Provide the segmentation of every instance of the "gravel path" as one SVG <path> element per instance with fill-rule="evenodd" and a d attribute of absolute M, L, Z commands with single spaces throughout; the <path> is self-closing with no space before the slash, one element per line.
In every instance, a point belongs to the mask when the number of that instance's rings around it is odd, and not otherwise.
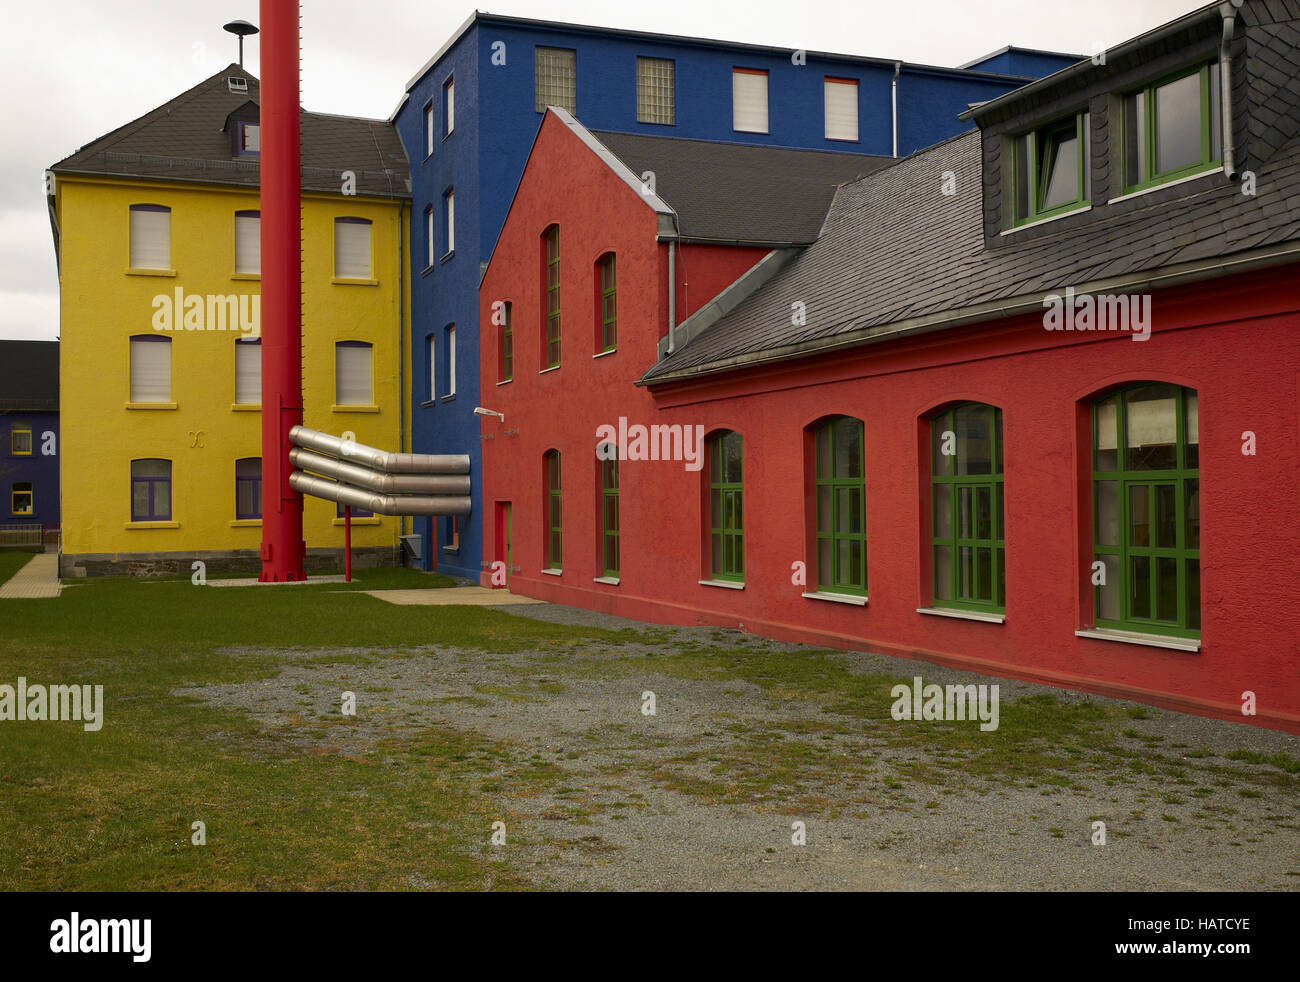
<path fill-rule="evenodd" d="M 1049 693 L 1067 707 L 1088 703 L 1110 711 L 1100 734 L 1122 753 L 1082 748 L 1083 767 L 1063 775 L 1050 769 L 1005 780 L 967 772 L 962 756 L 924 739 L 896 740 L 904 722 L 868 725 L 813 691 L 795 693 L 698 670 L 709 648 L 799 659 L 814 650 L 714 628 L 664 628 L 555 605 L 505 608 L 510 615 L 640 633 L 637 643 L 588 643 L 506 654 L 443 647 L 396 651 L 342 649 L 284 652 L 284 670 L 274 679 L 180 691 L 248 714 L 284 740 L 349 754 L 384 753 L 379 741 L 439 726 L 476 734 L 498 749 L 498 766 L 481 776 L 481 794 L 499 800 L 508 844 L 495 848 L 509 865 L 546 887 L 602 890 L 805 890 L 1295 890 L 1300 887 L 1300 776 L 1285 769 L 1300 756 L 1300 737 L 1216 721 L 865 653 L 831 654 L 856 674 L 1000 685 L 1003 716 L 1017 700 Z M 357 716 L 340 718 L 339 699 L 344 689 L 357 693 Z M 1096 821 L 1106 823 L 1106 845 L 1091 844 Z M 646 691 L 655 693 L 656 714 L 641 712 Z M 794 823 L 803 823 L 807 844 L 793 844 Z"/>

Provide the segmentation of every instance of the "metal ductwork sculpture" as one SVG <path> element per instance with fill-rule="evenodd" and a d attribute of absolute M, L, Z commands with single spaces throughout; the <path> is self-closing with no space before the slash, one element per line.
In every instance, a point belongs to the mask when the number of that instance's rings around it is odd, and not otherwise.
<path fill-rule="evenodd" d="M 295 491 L 384 515 L 466 515 L 472 511 L 469 455 L 437 455 L 387 452 L 298 425 L 290 429 L 289 438 L 294 447 L 288 458 L 294 467 L 289 482 Z"/>

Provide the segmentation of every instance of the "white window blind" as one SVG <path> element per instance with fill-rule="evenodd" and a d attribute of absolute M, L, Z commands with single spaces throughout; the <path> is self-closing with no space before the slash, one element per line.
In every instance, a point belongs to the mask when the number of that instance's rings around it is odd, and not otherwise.
<path fill-rule="evenodd" d="M 134 403 L 167 403 L 171 401 L 170 373 L 170 339 L 148 336 L 130 338 L 130 401 Z"/>
<path fill-rule="evenodd" d="M 454 251 L 455 245 L 454 228 L 455 230 L 454 215 L 454 193 L 450 191 L 445 195 L 446 207 L 446 237 L 447 247 L 446 251 L 449 253 Z"/>
<path fill-rule="evenodd" d="M 372 279 L 371 262 L 371 223 L 367 220 L 351 218 L 336 218 L 335 223 L 335 276 L 341 278 Z"/>
<path fill-rule="evenodd" d="M 859 136 L 858 119 L 858 85 L 857 81 L 826 78 L 824 82 L 825 134 L 826 139 L 857 141 Z"/>
<path fill-rule="evenodd" d="M 368 343 L 354 342 L 337 342 L 336 347 L 336 405 L 365 406 L 373 405 L 372 386 L 372 348 Z"/>
<path fill-rule="evenodd" d="M 742 132 L 768 133 L 769 129 L 768 124 L 768 73 L 733 69 L 733 129 Z"/>
<path fill-rule="evenodd" d="M 448 81 L 444 87 L 446 134 L 450 134 L 454 128 L 454 79 Z"/>
<path fill-rule="evenodd" d="M 130 267 L 134 269 L 170 269 L 170 209 L 161 206 L 147 205 L 133 205 L 130 209 Z"/>
<path fill-rule="evenodd" d="M 260 213 L 255 211 L 243 211 L 235 213 L 235 273 L 240 274 L 260 274 Z"/>
<path fill-rule="evenodd" d="M 437 256 L 436 249 L 434 218 L 434 212 L 432 206 L 426 210 L 426 251 L 427 261 L 426 265 L 432 266 L 434 260 Z"/>
<path fill-rule="evenodd" d="M 432 156 L 434 148 L 434 112 L 432 102 L 425 109 L 426 147 L 426 156 Z"/>
<path fill-rule="evenodd" d="M 235 402 L 239 404 L 256 405 L 261 404 L 261 347 L 259 341 L 248 339 L 236 340 L 235 355 L 236 389 Z"/>
<path fill-rule="evenodd" d="M 456 346 L 455 342 L 456 334 L 455 325 L 446 328 L 447 385 L 447 395 L 454 395 L 456 391 Z"/>

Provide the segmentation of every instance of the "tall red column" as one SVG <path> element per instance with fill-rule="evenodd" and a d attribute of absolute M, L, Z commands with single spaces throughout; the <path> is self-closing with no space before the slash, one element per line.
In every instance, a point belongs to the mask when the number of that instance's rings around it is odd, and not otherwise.
<path fill-rule="evenodd" d="M 260 44 L 261 60 L 260 111 L 261 304 L 263 509 L 260 582 L 304 580 L 303 498 L 290 485 L 289 430 L 302 422 L 301 345 L 300 91 L 300 14 L 298 0 L 260 0 Z"/>

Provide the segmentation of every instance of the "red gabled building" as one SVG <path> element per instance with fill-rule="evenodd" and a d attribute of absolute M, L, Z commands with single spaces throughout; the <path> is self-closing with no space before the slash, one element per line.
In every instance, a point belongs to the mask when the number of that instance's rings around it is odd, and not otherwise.
<path fill-rule="evenodd" d="M 1300 81 L 1275 69 L 1278 58 L 1300 65 L 1294 30 L 1275 20 L 1276 5 L 1246 3 L 1225 35 L 1221 12 L 1210 6 L 1066 71 L 971 110 L 980 129 L 843 184 L 819 216 L 799 168 L 784 175 L 815 233 L 806 245 L 792 229 L 781 242 L 734 234 L 735 245 L 674 254 L 692 289 L 668 331 L 668 244 L 706 222 L 769 221 L 771 172 L 757 163 L 749 185 L 716 166 L 641 190 L 642 158 L 612 134 L 591 135 L 570 119 L 548 114 L 482 285 L 482 323 L 491 323 L 494 301 L 509 302 L 513 379 L 500 385 L 502 334 L 484 336 L 484 402 L 506 419 L 484 421 L 484 503 L 495 515 L 488 553 L 511 567 L 514 591 L 650 621 L 731 625 L 781 639 L 874 650 L 1300 732 L 1300 528 L 1290 515 L 1300 460 Z M 615 466 L 595 451 L 619 420 L 706 438 L 702 461 L 643 459 L 632 439 Z M 614 251 L 617 351 L 602 355 L 610 285 L 599 263 Z M 548 330 L 558 268 L 561 366 L 547 370 Z M 546 230 L 560 226 L 559 267 Z"/>

